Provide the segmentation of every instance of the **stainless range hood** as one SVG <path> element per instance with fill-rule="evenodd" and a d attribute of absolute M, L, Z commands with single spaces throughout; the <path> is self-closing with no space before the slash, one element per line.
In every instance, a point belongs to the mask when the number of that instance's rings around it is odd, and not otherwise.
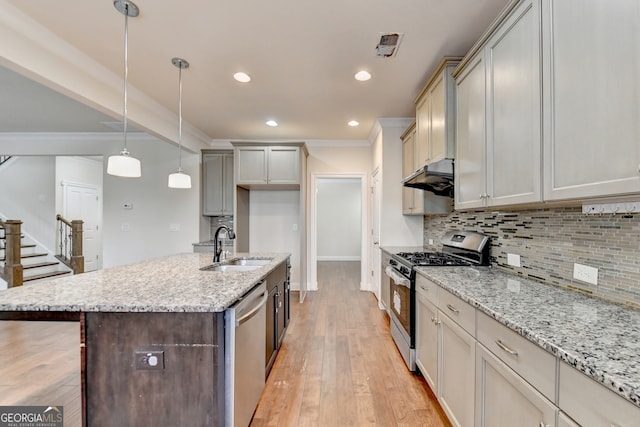
<path fill-rule="evenodd" d="M 409 187 L 416 188 L 431 192 L 437 195 L 450 197 L 454 196 L 454 159 L 444 159 L 427 165 L 426 165 L 402 181 L 404 187 Z"/>

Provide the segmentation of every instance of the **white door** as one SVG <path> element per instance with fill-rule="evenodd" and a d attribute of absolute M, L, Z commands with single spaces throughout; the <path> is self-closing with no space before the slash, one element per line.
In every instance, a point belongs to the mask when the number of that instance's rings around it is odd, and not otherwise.
<path fill-rule="evenodd" d="M 79 184 L 63 183 L 63 216 L 68 220 L 83 220 L 83 240 L 84 272 L 96 270 L 101 268 L 101 228 L 102 230 L 99 191 L 98 187 Z"/>

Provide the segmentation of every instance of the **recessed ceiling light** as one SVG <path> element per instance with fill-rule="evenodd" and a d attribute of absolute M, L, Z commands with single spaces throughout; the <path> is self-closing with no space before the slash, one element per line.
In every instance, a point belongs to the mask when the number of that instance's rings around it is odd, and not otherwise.
<path fill-rule="evenodd" d="M 266 125 L 272 127 L 277 127 L 278 125 L 278 123 L 274 120 L 268 120 L 267 122 L 266 120 Z"/>
<path fill-rule="evenodd" d="M 355 79 L 359 81 L 368 81 L 372 77 L 370 73 L 364 70 L 361 70 L 354 75 Z"/>
<path fill-rule="evenodd" d="M 352 127 L 358 126 L 359 124 L 359 122 L 355 120 L 352 120 L 347 123 L 347 124 Z"/>
<path fill-rule="evenodd" d="M 235 80 L 239 82 L 246 83 L 251 81 L 251 77 L 247 74 L 243 72 L 236 72 L 233 76 Z"/>

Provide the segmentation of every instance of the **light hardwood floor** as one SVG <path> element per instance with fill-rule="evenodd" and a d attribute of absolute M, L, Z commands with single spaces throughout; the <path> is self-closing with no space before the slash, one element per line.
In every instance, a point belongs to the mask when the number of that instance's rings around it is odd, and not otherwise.
<path fill-rule="evenodd" d="M 390 336 L 388 317 L 379 309 L 372 293 L 359 290 L 360 262 L 319 262 L 318 267 L 319 291 L 308 293 L 304 304 L 292 304 L 291 322 L 253 419 L 252 426 L 416 426 L 439 427 L 450 426 L 423 378 L 411 374 L 407 369 Z M 292 301 L 297 298 L 298 294 L 292 294 Z"/>
<path fill-rule="evenodd" d="M 266 426 L 411 426 L 444 427 L 450 426 L 423 378 L 411 374 L 407 369 L 390 336 L 388 318 L 378 307 L 374 295 L 359 290 L 360 266 L 358 262 L 321 262 L 318 266 L 319 291 L 308 293 L 304 304 L 297 304 L 297 294 L 292 295 L 292 319 L 251 425 L 255 427 Z M 0 405 L 63 405 L 65 415 L 65 427 L 80 427 L 80 377 L 79 324 L 74 322 L 44 322 L 0 321 Z"/>
<path fill-rule="evenodd" d="M 78 322 L 4 321 L 0 321 L 0 406 L 10 405 L 33 406 L 64 406 L 64 427 L 81 427 L 80 376 L 80 327 Z"/>

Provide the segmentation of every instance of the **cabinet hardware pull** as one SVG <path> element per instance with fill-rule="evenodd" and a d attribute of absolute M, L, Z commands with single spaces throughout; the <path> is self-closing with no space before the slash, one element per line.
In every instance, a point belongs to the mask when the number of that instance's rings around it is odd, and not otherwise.
<path fill-rule="evenodd" d="M 454 306 L 450 304 L 447 304 L 447 308 L 453 312 L 455 313 L 459 313 L 459 310 Z"/>
<path fill-rule="evenodd" d="M 517 351 L 510 348 L 506 345 L 500 340 L 496 340 L 496 344 L 503 350 L 508 353 L 514 356 L 518 356 L 518 352 Z"/>
<path fill-rule="evenodd" d="M 431 320 L 434 324 L 438 321 L 437 320 L 435 317 L 432 317 Z"/>

